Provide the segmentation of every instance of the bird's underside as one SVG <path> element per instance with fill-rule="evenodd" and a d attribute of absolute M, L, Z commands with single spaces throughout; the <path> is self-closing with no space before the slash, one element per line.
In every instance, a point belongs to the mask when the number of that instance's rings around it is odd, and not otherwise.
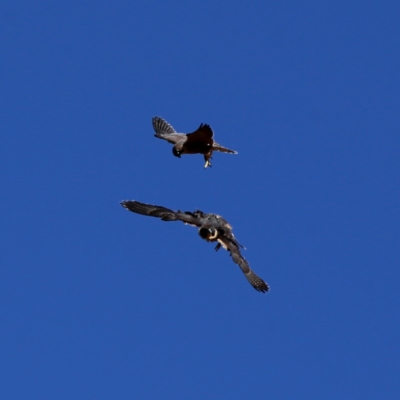
<path fill-rule="evenodd" d="M 200 124 L 199 128 L 195 131 L 187 134 L 179 133 L 166 121 L 160 117 L 153 117 L 152 121 L 155 132 L 155 137 L 165 140 L 174 145 L 173 148 L 173 154 L 179 158 L 183 154 L 203 154 L 205 161 L 205 168 L 211 165 L 212 153 L 215 151 L 223 152 L 233 154 L 237 154 L 237 152 L 220 145 L 214 141 L 212 128 L 207 124 Z"/>
<path fill-rule="evenodd" d="M 233 260 L 241 269 L 247 279 L 256 290 L 262 292 L 267 292 L 269 288 L 268 284 L 254 273 L 245 259 L 241 254 L 240 249 L 241 245 L 238 243 L 233 234 L 231 225 L 224 219 L 220 216 L 215 214 L 206 214 L 199 210 L 191 212 L 174 211 L 161 206 L 147 204 L 136 201 L 122 201 L 121 205 L 128 210 L 141 215 L 157 217 L 164 221 L 181 221 L 187 224 L 198 227 L 198 232 L 201 238 L 209 242 L 217 242 L 216 251 L 222 247 L 229 252 Z"/>

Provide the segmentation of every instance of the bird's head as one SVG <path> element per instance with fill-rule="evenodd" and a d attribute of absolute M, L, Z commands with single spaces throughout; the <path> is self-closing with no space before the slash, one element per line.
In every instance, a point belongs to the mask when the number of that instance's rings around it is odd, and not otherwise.
<path fill-rule="evenodd" d="M 177 158 L 181 158 L 182 146 L 177 144 L 177 145 L 174 146 L 172 150 L 174 156 L 179 157 Z"/>

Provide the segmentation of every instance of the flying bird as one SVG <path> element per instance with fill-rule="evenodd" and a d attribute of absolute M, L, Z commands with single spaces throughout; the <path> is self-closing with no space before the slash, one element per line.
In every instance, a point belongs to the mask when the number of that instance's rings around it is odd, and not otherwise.
<path fill-rule="evenodd" d="M 155 129 L 155 137 L 166 140 L 174 145 L 172 151 L 175 156 L 180 158 L 182 154 L 197 154 L 199 153 L 204 155 L 205 167 L 211 166 L 211 160 L 213 151 L 217 151 L 234 154 L 238 152 L 224 147 L 215 142 L 213 138 L 214 134 L 210 126 L 202 123 L 196 131 L 187 134 L 179 133 L 166 121 L 160 117 L 155 116 L 152 120 L 154 131 Z"/>
<path fill-rule="evenodd" d="M 174 211 L 161 206 L 147 204 L 136 201 L 122 201 L 121 205 L 128 210 L 135 213 L 147 216 L 157 217 L 164 221 L 181 221 L 186 224 L 198 227 L 198 232 L 201 238 L 209 242 L 217 242 L 215 249 L 217 251 L 222 247 L 229 252 L 233 260 L 240 268 L 251 285 L 258 291 L 263 293 L 269 290 L 268 284 L 254 273 L 245 259 L 241 254 L 240 247 L 244 248 L 235 238 L 232 232 L 232 227 L 225 219 L 218 215 L 214 214 L 207 214 L 199 210 L 191 212 Z"/>

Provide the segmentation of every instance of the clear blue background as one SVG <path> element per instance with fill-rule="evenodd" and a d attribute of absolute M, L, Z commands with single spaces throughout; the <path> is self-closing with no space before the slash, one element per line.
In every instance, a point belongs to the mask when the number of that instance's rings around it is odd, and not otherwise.
<path fill-rule="evenodd" d="M 400 399 L 399 231 L 400 171 L 400 44 L 399 3 L 394 1 L 251 1 L 145 1 L 3 1 L 0 7 L 1 254 L 0 283 L 0 399 L 294 399 Z M 226 251 L 213 252 L 213 245 L 200 240 L 194 228 L 128 213 L 118 203 L 129 198 L 181 210 L 200 210 L 221 214 L 233 225 L 236 236 L 247 248 L 244 254 L 254 270 L 270 284 L 271 292 L 262 295 L 251 288 Z M 151 119 L 155 114 L 166 118 L 178 131 L 191 132 L 202 122 L 212 125 L 218 142 L 239 152 L 236 156 L 216 153 L 212 169 L 204 170 L 201 155 L 174 158 L 169 144 L 154 138 Z"/>

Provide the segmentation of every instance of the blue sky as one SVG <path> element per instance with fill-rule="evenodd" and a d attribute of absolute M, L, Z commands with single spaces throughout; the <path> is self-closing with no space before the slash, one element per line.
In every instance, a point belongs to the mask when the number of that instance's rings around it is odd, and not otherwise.
<path fill-rule="evenodd" d="M 63 399 L 158 398 L 215 399 L 267 398 L 272 399 L 394 399 L 400 396 L 399 238 L 400 162 L 399 110 L 400 104 L 400 45 L 399 6 L 397 2 L 233 1 L 145 2 L 111 1 L 5 1 L 0 5 L 1 170 L 0 366 L 2 399 Z M 254 270 L 272 286 L 269 293 L 261 294 L 252 289 L 226 251 L 214 252 L 213 245 L 200 240 L 195 228 L 128 213 L 118 202 L 130 199 L 191 211 L 198 209 L 223 215 L 233 226 L 236 238 L 248 248 L 243 253 Z M 201 155 L 174 158 L 169 144 L 154 137 L 150 119 L 156 114 L 165 118 L 179 131 L 192 132 L 201 122 L 211 124 L 218 142 L 238 151 L 238 155 L 215 154 L 212 168 L 204 170 Z"/>

